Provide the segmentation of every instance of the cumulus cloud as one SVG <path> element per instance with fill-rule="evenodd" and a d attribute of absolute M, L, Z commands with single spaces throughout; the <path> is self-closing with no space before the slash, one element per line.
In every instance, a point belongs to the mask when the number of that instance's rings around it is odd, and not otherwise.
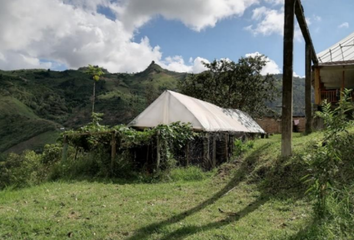
<path fill-rule="evenodd" d="M 256 24 L 247 26 L 245 29 L 255 35 L 261 35 L 268 36 L 273 34 L 277 34 L 283 36 L 284 28 L 284 8 L 282 7 L 279 9 L 273 9 L 264 6 L 253 9 L 252 20 L 256 22 Z M 297 26 L 294 33 L 294 37 L 299 40 L 301 39 L 301 31 Z"/>
<path fill-rule="evenodd" d="M 167 19 L 173 19 L 182 21 L 187 26 L 197 31 L 199 31 L 207 27 L 214 27 L 217 22 L 228 17 L 235 16 L 241 16 L 249 6 L 259 3 L 259 0 L 239 0 L 235 1 L 225 0 L 151 0 L 148 1 L 144 0 L 125 0 L 123 7 L 117 7 L 117 11 L 120 12 L 120 18 L 126 27 L 131 30 L 139 27 L 155 16 L 160 15 Z"/>
<path fill-rule="evenodd" d="M 265 56 L 264 55 L 264 60 L 268 61 L 267 62 L 266 66 L 262 69 L 261 73 L 262 75 L 271 74 L 280 74 L 281 72 L 280 68 L 275 61 Z M 253 52 L 255 53 L 249 53 L 244 56 L 248 57 L 253 57 L 262 55 L 262 54 L 258 52 Z"/>
<path fill-rule="evenodd" d="M 180 21 L 193 30 L 199 31 L 208 27 L 214 27 L 217 22 L 223 19 L 234 16 L 241 16 L 248 7 L 257 3 L 261 0 L 239 0 L 235 1 L 225 0 L 123 0 L 116 1 L 103 0 L 13 0 L 0 2 L 0 69 L 33 68 L 50 68 L 59 65 L 64 65 L 70 68 L 77 68 L 89 64 L 100 65 L 112 72 L 135 72 L 143 70 L 152 60 L 171 70 L 180 71 L 199 72 L 204 70 L 201 60 L 206 60 L 200 57 L 194 58 L 192 63 L 185 63 L 181 56 L 172 56 L 163 59 L 162 52 L 159 46 L 151 46 L 148 37 L 135 40 L 136 31 L 154 17 L 159 15 L 167 19 L 174 19 Z M 101 6 L 110 10 L 115 17 L 110 19 L 97 11 Z"/>
<path fill-rule="evenodd" d="M 337 27 L 340 28 L 349 28 L 349 23 L 347 22 L 345 22 L 341 24 Z"/>

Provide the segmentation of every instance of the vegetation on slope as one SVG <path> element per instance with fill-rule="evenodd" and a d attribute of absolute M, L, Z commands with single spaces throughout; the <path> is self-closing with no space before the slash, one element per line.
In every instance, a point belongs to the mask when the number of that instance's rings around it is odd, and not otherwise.
<path fill-rule="evenodd" d="M 92 81 L 89 75 L 85 73 L 86 68 L 81 68 L 77 70 L 68 70 L 60 72 L 40 69 L 30 70 L 0 71 L 0 130 L 0 140 L 0 152 L 4 152 L 13 146 L 18 145 L 42 133 L 52 131 L 61 127 L 72 129 L 85 125 L 90 121 L 91 111 Z M 105 118 L 103 124 L 112 125 L 129 122 L 159 96 L 166 89 L 178 91 L 178 83 L 184 80 L 187 74 L 168 71 L 153 62 L 142 72 L 134 74 L 122 73 L 109 73 L 104 69 L 104 74 L 96 85 L 96 100 L 95 111 L 105 113 Z M 296 78 L 294 82 L 294 115 L 303 114 L 304 79 Z M 280 113 L 280 98 L 273 103 L 269 103 L 273 110 Z M 281 75 L 277 75 L 276 85 L 279 90 L 281 87 Z M 13 149 L 24 149 L 22 147 Z"/>
<path fill-rule="evenodd" d="M 302 157 L 310 153 L 312 147 L 323 138 L 323 133 L 315 133 L 308 136 L 294 135 L 294 156 L 289 159 L 280 159 L 280 136 L 276 135 L 269 138 L 256 140 L 252 149 L 246 152 L 243 157 L 238 157 L 208 175 L 195 168 L 171 170 L 168 182 L 146 184 L 142 178 L 131 180 L 116 179 L 91 181 L 64 180 L 18 190 L 8 189 L 0 193 L 1 204 L 0 211 L 0 237 L 14 239 L 23 238 L 34 239 L 59 238 L 70 237 L 76 239 L 234 239 L 349 239 L 354 236 L 352 219 L 354 214 L 352 208 L 354 201 L 352 193 L 354 184 L 352 176 L 347 170 L 353 168 L 353 163 L 349 157 L 343 161 L 343 171 L 339 175 L 345 174 L 346 178 L 345 186 L 348 193 L 342 199 L 334 195 L 329 197 L 330 213 L 325 221 L 318 220 L 313 214 L 311 200 L 305 193 L 307 187 L 301 179 L 309 171 Z M 350 129 L 349 134 L 354 137 L 354 129 Z"/>

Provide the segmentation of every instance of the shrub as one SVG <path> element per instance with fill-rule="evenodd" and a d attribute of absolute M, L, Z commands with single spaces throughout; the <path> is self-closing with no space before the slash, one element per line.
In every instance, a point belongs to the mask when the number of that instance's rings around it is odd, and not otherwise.
<path fill-rule="evenodd" d="M 6 161 L 0 161 L 0 189 L 9 186 L 20 187 L 38 184 L 46 179 L 47 173 L 41 165 L 41 155 L 37 154 L 33 151 L 27 151 L 20 155 L 12 153 L 8 155 Z"/>
<path fill-rule="evenodd" d="M 240 156 L 246 152 L 254 147 L 254 142 L 252 141 L 247 141 L 245 142 L 240 139 L 236 139 L 234 142 L 234 153 L 233 151 L 234 156 Z"/>
<path fill-rule="evenodd" d="M 348 153 L 345 149 L 352 145 L 351 138 L 347 136 L 347 129 L 351 123 L 348 119 L 348 114 L 353 108 L 352 104 L 350 101 L 350 90 L 345 90 L 342 98 L 339 103 L 339 106 L 333 109 L 331 104 L 325 101 L 323 104 L 322 112 L 316 112 L 317 116 L 323 119 L 325 124 L 324 139 L 316 144 L 314 152 L 304 157 L 305 162 L 309 165 L 310 174 L 304 177 L 309 184 L 308 192 L 314 194 L 316 201 L 314 208 L 316 215 L 321 218 L 325 216 L 328 213 L 327 198 L 331 191 L 340 189 L 342 188 L 341 183 L 337 183 L 338 175 L 341 171 L 342 163 Z"/>

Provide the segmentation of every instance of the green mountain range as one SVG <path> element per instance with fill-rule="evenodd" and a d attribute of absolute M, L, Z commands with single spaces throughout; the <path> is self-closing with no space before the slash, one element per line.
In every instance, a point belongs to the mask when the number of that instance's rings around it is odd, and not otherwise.
<path fill-rule="evenodd" d="M 86 67 L 75 70 L 55 71 L 39 69 L 7 71 L 0 71 L 0 152 L 20 152 L 26 149 L 40 150 L 45 143 L 53 143 L 64 129 L 70 129 L 79 127 L 89 122 L 91 113 L 91 100 L 93 85 L 93 80 L 85 73 Z M 169 71 L 152 62 L 143 72 L 133 74 L 123 73 L 105 73 L 96 84 L 96 96 L 95 112 L 104 113 L 103 124 L 114 125 L 129 122 L 152 102 L 166 89 L 178 91 L 178 82 L 184 80 L 188 73 L 180 73 Z M 294 78 L 294 105 L 295 115 L 303 115 L 304 79 Z M 281 97 L 274 102 L 269 104 L 276 112 L 280 112 Z M 277 86 L 281 89 L 281 75 L 276 75 Z"/>

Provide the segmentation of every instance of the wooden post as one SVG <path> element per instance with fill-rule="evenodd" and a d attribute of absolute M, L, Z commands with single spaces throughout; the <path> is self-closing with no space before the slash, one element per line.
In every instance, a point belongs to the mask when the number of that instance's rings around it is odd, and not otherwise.
<path fill-rule="evenodd" d="M 186 155 L 185 153 L 186 157 L 186 165 L 188 168 L 189 164 L 190 158 L 189 160 L 190 154 L 189 155 L 190 151 L 190 143 L 189 141 L 186 145 Z"/>
<path fill-rule="evenodd" d="M 111 148 L 111 171 L 113 172 L 115 158 L 116 156 L 116 132 L 114 132 L 112 133 Z"/>
<path fill-rule="evenodd" d="M 294 24 L 295 4 L 295 0 L 285 0 L 284 26 L 284 33 L 283 66 L 283 81 L 282 104 L 282 136 L 281 155 L 284 157 L 290 156 L 292 153 L 292 148 L 291 144 L 292 140 L 292 126 L 293 104 L 293 85 L 292 87 L 293 79 L 293 59 L 294 37 Z"/>
<path fill-rule="evenodd" d="M 345 82 L 345 70 L 343 70 L 342 73 L 342 79 L 341 90 L 340 97 L 342 100 L 344 96 Z"/>
<path fill-rule="evenodd" d="M 305 81 L 305 108 L 306 120 L 305 133 L 309 135 L 312 131 L 312 111 L 311 92 L 311 58 L 312 52 L 310 44 L 306 44 L 306 51 L 305 56 L 306 54 L 305 65 L 306 76 Z"/>
<path fill-rule="evenodd" d="M 216 166 L 216 136 L 214 133 L 213 140 L 213 150 L 212 163 L 212 167 L 215 168 Z"/>
<path fill-rule="evenodd" d="M 64 136 L 63 143 L 62 157 L 62 161 L 66 161 L 67 160 L 68 144 L 68 138 L 65 134 Z"/>
<path fill-rule="evenodd" d="M 157 149 L 157 157 L 156 170 L 159 170 L 161 158 L 161 151 L 160 146 L 161 148 L 160 144 L 161 145 L 160 137 L 160 133 L 158 130 L 157 135 L 157 147 L 156 145 Z"/>
<path fill-rule="evenodd" d="M 315 96 L 315 103 L 316 105 L 320 105 L 322 100 L 321 98 L 321 94 L 320 79 L 320 69 L 321 68 L 317 67 L 314 69 L 315 81 L 315 90 L 314 88 Z"/>
<path fill-rule="evenodd" d="M 209 165 L 210 163 L 210 153 L 209 146 L 210 144 L 209 133 L 207 133 L 206 132 L 205 137 L 203 141 L 203 145 L 204 161 L 207 162 Z"/>
<path fill-rule="evenodd" d="M 228 149 L 228 143 L 229 145 L 228 140 L 229 140 L 228 133 L 226 133 L 225 136 L 225 159 L 227 162 L 229 158 Z"/>

